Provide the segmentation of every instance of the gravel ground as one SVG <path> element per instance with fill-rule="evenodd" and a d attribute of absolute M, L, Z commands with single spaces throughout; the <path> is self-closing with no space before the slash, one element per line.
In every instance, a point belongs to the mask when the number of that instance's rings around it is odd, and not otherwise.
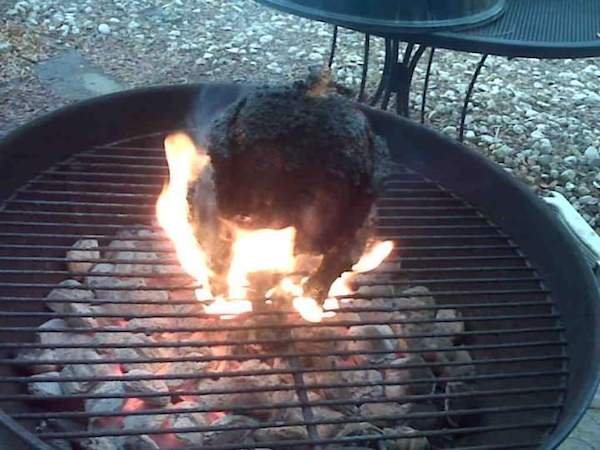
<path fill-rule="evenodd" d="M 226 80 L 279 83 L 304 76 L 307 67 L 325 61 L 328 55 L 331 32 L 330 26 L 277 13 L 250 0 L 101 0 L 32 0 L 14 1 L 0 0 L 0 81 L 0 134 L 66 102 L 39 82 L 35 74 L 35 64 L 69 49 L 76 49 L 89 61 L 127 86 L 188 82 L 207 80 Z M 600 232 L 600 129 L 597 124 L 600 107 L 600 59 L 545 61 L 491 57 L 476 88 L 466 141 L 474 149 L 488 156 L 539 191 L 555 190 L 564 194 L 596 230 Z M 462 99 L 478 57 L 454 52 L 436 52 L 427 111 L 429 124 L 455 137 Z M 362 37 L 355 32 L 341 31 L 339 52 L 334 67 L 338 81 L 356 89 L 360 78 L 362 58 Z M 372 92 L 383 59 L 382 42 L 374 40 L 369 85 Z M 415 92 L 419 92 L 425 68 L 424 59 L 415 76 Z M 412 100 L 412 108 L 416 111 L 418 94 Z"/>

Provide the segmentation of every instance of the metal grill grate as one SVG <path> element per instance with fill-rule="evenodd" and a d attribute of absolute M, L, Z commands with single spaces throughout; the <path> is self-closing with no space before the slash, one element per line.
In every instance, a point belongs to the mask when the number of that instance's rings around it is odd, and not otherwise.
<path fill-rule="evenodd" d="M 148 229 L 152 221 L 156 198 L 165 180 L 166 170 L 160 136 L 154 135 L 91 149 L 58 164 L 17 190 L 0 211 L 0 367 L 0 405 L 15 419 L 35 429 L 38 436 L 49 443 L 95 437 L 141 435 L 162 436 L 174 433 L 251 430 L 295 426 L 306 427 L 307 439 L 253 443 L 231 442 L 213 446 L 182 445 L 177 448 L 333 448 L 329 444 L 383 448 L 391 440 L 427 437 L 434 448 L 487 449 L 536 448 L 555 424 L 561 408 L 567 373 L 563 331 L 549 292 L 514 242 L 475 209 L 441 187 L 404 168 L 397 167 L 378 205 L 378 232 L 382 238 L 395 239 L 397 251 L 377 272 L 394 291 L 356 294 L 359 299 L 398 297 L 405 288 L 424 285 L 431 293 L 413 293 L 411 297 L 435 297 L 436 305 L 397 306 L 395 312 L 454 309 L 460 312 L 465 326 L 461 349 L 471 353 L 473 372 L 437 375 L 434 391 L 380 399 L 310 399 L 309 390 L 368 387 L 372 381 L 319 383 L 310 380 L 310 374 L 326 372 L 341 373 L 395 368 L 389 361 L 323 369 L 304 365 L 307 358 L 329 356 L 310 348 L 324 339 L 310 333 L 292 337 L 292 330 L 346 329 L 352 325 L 383 324 L 414 325 L 457 321 L 452 319 L 414 317 L 379 320 L 349 320 L 343 314 L 322 324 L 270 322 L 274 312 L 256 312 L 264 322 L 220 322 L 213 326 L 197 326 L 188 312 L 142 313 L 57 313 L 45 308 L 46 294 L 64 279 L 88 275 L 67 270 L 65 253 L 81 238 L 98 239 L 101 251 L 127 251 L 134 255 L 149 251 L 108 245 L 124 230 Z M 264 411 L 297 407 L 303 412 L 299 421 L 264 421 L 257 425 L 201 426 L 124 429 L 59 429 L 37 426 L 62 420 L 80 424 L 92 418 L 122 417 L 123 411 L 90 413 L 78 408 L 83 400 L 110 398 L 156 398 L 175 395 L 171 392 L 106 394 L 86 393 L 54 396 L 51 401 L 27 390 L 29 382 L 54 382 L 130 380 L 192 380 L 272 375 L 289 376 L 290 382 L 258 387 L 237 387 L 209 392 L 220 395 L 266 392 L 296 392 L 297 400 L 248 406 L 235 405 L 235 412 Z M 231 370 L 181 374 L 157 373 L 147 376 L 100 374 L 86 376 L 34 377 L 26 370 L 34 364 L 75 365 L 246 361 L 256 359 L 281 358 L 288 361 L 288 366 L 256 370 Z M 415 433 L 368 434 L 343 438 L 322 436 L 321 425 L 365 422 L 365 416 L 319 417 L 314 414 L 315 407 L 355 407 L 366 403 L 399 402 L 420 405 L 437 405 L 452 399 L 467 400 L 459 409 L 423 408 L 389 417 L 368 416 L 371 421 L 420 422 Z M 238 347 L 242 345 L 278 345 L 269 352 L 226 354 L 220 357 L 199 355 L 115 357 L 107 355 L 100 360 L 80 358 L 15 359 L 16 351 L 54 349 L 199 349 L 220 346 Z M 176 325 L 147 324 L 137 329 L 102 326 L 54 328 L 45 332 L 96 333 L 94 342 L 39 343 L 34 338 L 40 323 L 55 318 L 116 317 L 127 319 L 178 319 Z M 91 262 L 160 266 L 177 264 L 172 247 L 161 234 L 126 239 L 160 246 L 155 260 L 103 258 Z M 152 273 L 152 286 L 110 288 L 115 291 L 165 291 L 182 288 L 182 272 Z M 104 342 L 99 336 L 110 333 L 114 335 L 173 333 L 169 342 Z M 462 367 L 466 362 L 445 360 L 411 363 L 405 369 Z M 190 296 L 173 300 L 127 300 L 134 305 L 197 305 Z M 396 333 L 391 337 L 412 341 L 451 335 L 433 331 Z M 250 332 L 279 330 L 276 339 L 267 335 L 241 341 L 224 332 Z M 432 381 L 418 376 L 407 380 L 381 381 L 382 386 L 420 386 Z M 215 408 L 172 408 L 168 414 L 229 410 L 227 403 Z M 368 303 L 350 310 L 342 308 L 340 312 L 390 312 L 387 308 Z M 439 387 L 450 382 L 466 382 L 471 388 L 466 392 L 445 392 Z M 117 303 L 109 299 L 52 300 L 96 306 Z M 151 408 L 127 413 L 133 416 L 166 415 L 164 408 Z M 439 425 L 449 417 L 476 417 L 475 422 L 460 422 L 455 426 Z M 203 396 L 208 392 L 195 388 L 180 388 L 175 396 Z M 375 288 L 382 283 L 378 278 L 364 278 L 361 286 Z M 421 355 L 427 351 L 417 346 L 402 350 L 405 355 Z M 210 339 L 184 339 L 191 332 L 209 333 Z M 141 275 L 123 271 L 110 275 L 132 279 Z M 344 358 L 354 355 L 345 349 L 328 353 Z M 347 337 L 328 336 L 327 342 L 348 341 Z M 441 346 L 435 352 L 450 353 L 457 348 Z M 368 355 L 384 354 L 387 350 L 360 351 Z M 14 408 L 23 401 L 27 408 Z"/>

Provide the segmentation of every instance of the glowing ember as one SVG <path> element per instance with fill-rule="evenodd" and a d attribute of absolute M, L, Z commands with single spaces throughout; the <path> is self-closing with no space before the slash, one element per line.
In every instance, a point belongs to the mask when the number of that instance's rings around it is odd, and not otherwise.
<path fill-rule="evenodd" d="M 196 299 L 206 303 L 205 312 L 229 319 L 243 313 L 252 312 L 253 306 L 249 299 L 250 274 L 262 272 L 284 275 L 277 286 L 267 292 L 267 298 L 278 289 L 293 298 L 294 307 L 305 320 L 318 323 L 324 318 L 334 316 L 339 306 L 338 298 L 352 293 L 350 282 L 355 274 L 375 270 L 394 249 L 391 241 L 377 242 L 371 246 L 349 272 L 344 273 L 331 286 L 328 297 L 322 306 L 315 299 L 305 296 L 303 286 L 308 277 L 301 280 L 287 276 L 295 271 L 312 271 L 318 267 L 318 258 L 294 254 L 296 235 L 296 228 L 246 230 L 227 222 L 232 235 L 231 260 L 227 276 L 228 298 L 215 297 L 211 291 L 210 280 L 212 273 L 208 265 L 208 257 L 197 241 L 193 228 L 189 220 L 188 191 L 190 184 L 203 174 L 210 165 L 210 159 L 204 150 L 199 150 L 188 136 L 182 133 L 176 133 L 165 139 L 165 148 L 169 169 L 169 180 L 158 200 L 156 207 L 158 221 L 174 244 L 182 268 L 197 281 L 200 287 L 195 290 Z M 308 261 L 315 261 L 314 267 L 306 267 Z"/>

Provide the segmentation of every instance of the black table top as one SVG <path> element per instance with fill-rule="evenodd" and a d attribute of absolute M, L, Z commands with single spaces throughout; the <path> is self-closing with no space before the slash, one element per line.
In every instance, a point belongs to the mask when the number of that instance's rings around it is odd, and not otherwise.
<path fill-rule="evenodd" d="M 296 3 L 279 0 L 258 0 L 262 3 L 288 12 L 378 36 L 399 39 L 403 41 L 440 48 L 477 53 L 484 53 L 512 57 L 551 58 L 579 58 L 600 56 L 600 0 L 506 0 L 505 13 L 496 20 L 477 27 L 452 31 L 410 32 L 405 29 L 392 30 L 388 27 L 366 26 L 360 16 L 353 20 L 335 20 L 325 16 L 316 18 L 314 14 L 309 15 L 301 8 L 291 8 Z M 283 2 L 287 4 L 285 8 L 280 7 Z"/>

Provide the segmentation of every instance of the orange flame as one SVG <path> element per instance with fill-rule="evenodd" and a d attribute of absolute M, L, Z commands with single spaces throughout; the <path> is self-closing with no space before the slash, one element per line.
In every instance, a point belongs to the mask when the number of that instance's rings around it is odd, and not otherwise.
<path fill-rule="evenodd" d="M 189 210 L 187 198 L 190 183 L 202 176 L 211 163 L 209 156 L 203 151 L 199 151 L 189 137 L 181 132 L 166 137 L 165 148 L 169 169 L 169 180 L 158 199 L 156 209 L 158 221 L 174 244 L 177 256 L 183 269 L 202 286 L 195 290 L 196 298 L 206 303 L 205 312 L 227 319 L 252 311 L 252 303 L 248 300 L 249 274 L 267 271 L 284 275 L 289 274 L 306 264 L 306 255 L 294 255 L 296 228 L 247 230 L 228 224 L 233 230 L 232 258 L 227 276 L 228 298 L 214 297 L 211 291 L 210 280 L 212 274 L 208 264 L 208 257 L 196 239 L 193 228 L 189 221 Z M 307 280 L 294 281 L 289 277 L 283 278 L 277 286 L 293 298 L 293 306 L 306 321 L 319 322 L 324 318 L 333 316 L 339 307 L 338 297 L 351 294 L 350 282 L 356 273 L 368 272 L 378 267 L 393 249 L 392 241 L 378 242 L 369 249 L 352 268 L 352 272 L 345 273 L 332 284 L 328 298 L 321 307 L 315 299 L 304 296 L 303 284 Z"/>
<path fill-rule="evenodd" d="M 169 171 L 169 182 L 164 188 L 158 199 L 156 206 L 157 220 L 174 244 L 177 256 L 183 269 L 200 283 L 204 289 L 208 289 L 210 272 L 207 262 L 207 256 L 198 243 L 194 235 L 193 229 L 188 220 L 189 213 L 187 200 L 188 184 L 201 174 L 210 162 L 209 157 L 205 154 L 199 153 L 191 139 L 183 133 L 177 133 L 167 137 L 165 141 L 165 148 Z"/>

